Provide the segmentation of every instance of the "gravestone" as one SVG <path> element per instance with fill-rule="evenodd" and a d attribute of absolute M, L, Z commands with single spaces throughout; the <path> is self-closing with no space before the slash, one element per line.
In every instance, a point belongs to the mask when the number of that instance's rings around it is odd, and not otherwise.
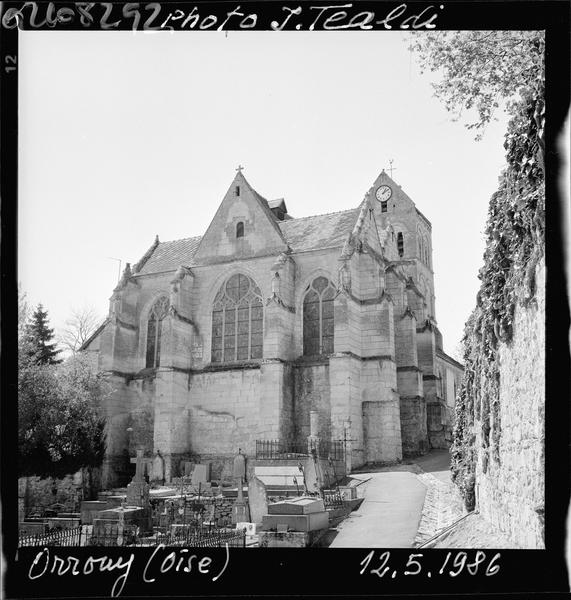
<path fill-rule="evenodd" d="M 163 485 L 165 480 L 164 473 L 164 460 L 160 454 L 158 449 L 152 463 L 152 470 L 151 481 L 158 484 Z"/>
<path fill-rule="evenodd" d="M 192 473 L 191 481 L 191 485 L 196 486 L 209 482 L 210 478 L 210 463 L 206 463 L 204 464 L 196 464 Z"/>
<path fill-rule="evenodd" d="M 233 464 L 233 479 L 237 486 L 240 482 L 244 482 L 246 479 L 246 458 L 241 452 L 240 448 L 238 454 L 234 459 Z"/>
<path fill-rule="evenodd" d="M 133 479 L 134 482 L 141 482 L 145 481 L 145 474 L 148 473 L 151 464 L 153 459 L 145 458 L 143 449 L 139 448 L 136 452 L 136 457 L 129 460 L 136 465 L 136 470 L 135 475 Z"/>
<path fill-rule="evenodd" d="M 246 474 L 246 462 L 245 457 L 241 452 L 241 448 L 239 451 L 233 462 L 233 478 L 236 483 L 238 489 L 237 498 L 232 509 L 232 523 L 235 524 L 239 522 L 250 522 L 248 507 L 244 499 L 243 492 L 243 485 Z"/>
<path fill-rule="evenodd" d="M 305 485 L 309 493 L 314 493 L 318 492 L 322 486 L 322 482 L 320 476 L 320 471 L 318 463 L 319 462 L 312 457 L 309 457 L 305 462 L 304 469 L 304 473 Z"/>
<path fill-rule="evenodd" d="M 138 449 L 136 458 L 130 460 L 136 464 L 136 471 L 132 481 L 127 487 L 126 506 L 135 506 L 147 509 L 149 508 L 149 486 L 146 482 L 144 476 L 145 465 L 148 464 L 149 460 L 143 457 L 143 450 Z"/>
<path fill-rule="evenodd" d="M 248 500 L 250 512 L 250 516 L 253 523 L 262 523 L 263 516 L 268 515 L 268 507 L 266 489 L 265 485 L 261 480 L 254 476 L 249 482 L 248 487 Z"/>
<path fill-rule="evenodd" d="M 191 461 L 182 461 L 180 464 L 180 473 L 181 477 L 186 477 L 190 478 L 194 469 L 195 463 Z"/>

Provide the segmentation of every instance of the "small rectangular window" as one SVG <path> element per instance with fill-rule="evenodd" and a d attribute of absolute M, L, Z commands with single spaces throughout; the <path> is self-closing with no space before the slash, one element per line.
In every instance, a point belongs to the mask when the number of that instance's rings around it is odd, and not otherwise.
<path fill-rule="evenodd" d="M 403 257 L 404 253 L 404 244 L 403 233 L 399 232 L 397 236 L 397 243 L 398 253 L 400 257 Z"/>
<path fill-rule="evenodd" d="M 236 186 L 235 190 L 235 194 L 236 196 L 240 196 L 240 186 Z"/>
<path fill-rule="evenodd" d="M 387 212 L 387 201 L 381 201 L 381 211 L 384 212 L 382 213 Z"/>

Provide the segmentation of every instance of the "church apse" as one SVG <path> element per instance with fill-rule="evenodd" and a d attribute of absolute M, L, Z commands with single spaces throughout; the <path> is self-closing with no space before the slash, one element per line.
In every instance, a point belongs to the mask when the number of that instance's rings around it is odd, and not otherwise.
<path fill-rule="evenodd" d="M 112 298 L 110 316 L 99 338 L 100 368 L 112 372 L 117 390 L 108 409 L 115 427 L 109 452 L 116 456 L 133 450 L 121 428 L 143 408 L 150 414 L 144 446 L 150 456 L 159 450 L 165 461 L 165 477 L 178 476 L 180 461 L 197 458 L 216 461 L 216 472 L 223 473 L 239 447 L 249 458 L 255 456 L 257 440 L 288 440 L 303 445 L 310 433 L 310 413 L 318 413 L 319 437 L 332 442 L 350 439 L 348 464 L 386 463 L 426 451 L 431 443 L 426 404 L 440 404 L 435 372 L 435 355 L 443 352 L 434 316 L 434 288 L 431 259 L 431 225 L 401 188 L 383 170 L 358 206 L 341 212 L 297 218 L 288 214 L 284 199 L 268 200 L 255 191 L 239 170 L 203 236 L 153 244 L 133 269 L 126 272 Z"/>

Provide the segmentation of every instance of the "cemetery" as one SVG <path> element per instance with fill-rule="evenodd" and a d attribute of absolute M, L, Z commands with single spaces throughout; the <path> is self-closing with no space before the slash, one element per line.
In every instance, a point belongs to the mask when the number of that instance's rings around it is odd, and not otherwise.
<path fill-rule="evenodd" d="M 214 481 L 210 462 L 181 461 L 178 474 L 165 482 L 164 462 L 159 452 L 153 457 L 145 456 L 142 448 L 130 459 L 135 471 L 128 486 L 97 491 L 96 499 L 85 499 L 71 486 L 64 487 L 65 496 L 48 507 L 26 507 L 25 499 L 21 497 L 20 509 L 19 546 L 152 546 L 225 547 L 306 547 L 322 544 L 328 530 L 335 526 L 360 504 L 357 485 L 359 481 L 346 476 L 341 453 L 321 444 L 316 432 L 312 430 L 305 447 L 287 447 L 264 441 L 259 443 L 256 457 L 249 458 L 239 449 L 234 458 L 231 477 Z"/>

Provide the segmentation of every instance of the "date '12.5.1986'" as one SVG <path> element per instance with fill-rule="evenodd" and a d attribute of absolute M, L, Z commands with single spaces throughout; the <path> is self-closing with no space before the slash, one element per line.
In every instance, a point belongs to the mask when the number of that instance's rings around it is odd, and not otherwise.
<path fill-rule="evenodd" d="M 434 575 L 437 576 L 456 577 L 463 572 L 470 575 L 485 574 L 485 576 L 494 576 L 500 569 L 499 561 L 501 553 L 495 553 L 490 560 L 484 551 L 477 550 L 471 558 L 466 551 L 448 552 L 437 571 L 422 566 L 424 553 L 412 553 L 408 555 L 407 562 L 403 565 L 400 560 L 391 562 L 391 551 L 378 552 L 371 550 L 360 563 L 361 568 L 360 575 L 368 574 L 375 575 L 380 578 L 395 578 L 400 575 L 409 576 L 422 576 L 430 578 Z M 435 561 L 431 560 L 432 566 Z"/>

